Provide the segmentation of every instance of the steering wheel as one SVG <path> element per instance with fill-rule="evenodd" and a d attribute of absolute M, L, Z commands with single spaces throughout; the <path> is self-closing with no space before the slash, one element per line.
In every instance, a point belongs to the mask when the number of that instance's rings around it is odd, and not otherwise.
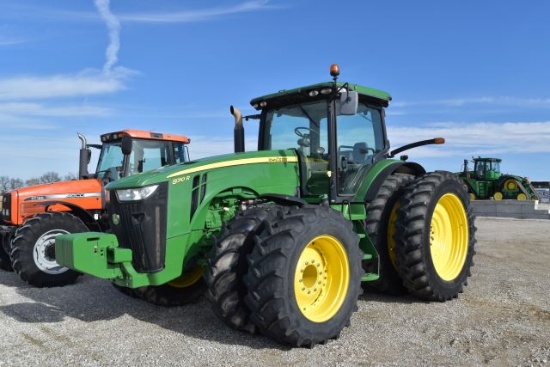
<path fill-rule="evenodd" d="M 300 126 L 294 129 L 294 133 L 298 136 L 302 138 L 307 134 L 312 132 L 316 132 L 316 130 L 306 127 Z M 302 132 L 302 130 L 305 130 L 305 132 Z"/>

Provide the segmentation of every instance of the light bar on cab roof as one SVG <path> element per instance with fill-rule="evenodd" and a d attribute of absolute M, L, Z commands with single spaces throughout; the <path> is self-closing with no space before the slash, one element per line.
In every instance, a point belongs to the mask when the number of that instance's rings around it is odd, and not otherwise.
<path fill-rule="evenodd" d="M 119 140 L 126 135 L 128 135 L 124 132 L 113 132 L 115 133 L 110 133 L 101 135 L 101 140 L 102 142 L 106 142 L 110 141 Z"/>

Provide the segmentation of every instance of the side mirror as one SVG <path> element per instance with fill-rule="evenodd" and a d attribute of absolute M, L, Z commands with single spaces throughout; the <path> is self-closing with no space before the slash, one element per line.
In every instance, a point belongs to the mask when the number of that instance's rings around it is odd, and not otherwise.
<path fill-rule="evenodd" d="M 340 115 L 356 115 L 358 108 L 358 93 L 355 91 L 343 91 L 340 96 Z"/>
<path fill-rule="evenodd" d="M 122 138 L 121 143 L 121 148 L 123 155 L 130 155 L 132 151 L 132 148 L 133 142 L 132 138 L 126 135 Z"/>

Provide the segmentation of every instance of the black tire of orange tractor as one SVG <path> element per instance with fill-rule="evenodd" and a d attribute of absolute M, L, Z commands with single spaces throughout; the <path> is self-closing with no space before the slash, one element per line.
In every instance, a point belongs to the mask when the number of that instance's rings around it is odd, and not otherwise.
<path fill-rule="evenodd" d="M 244 280 L 248 290 L 245 300 L 251 312 L 251 319 L 256 325 L 261 333 L 279 343 L 297 347 L 311 347 L 338 338 L 342 329 L 350 324 L 351 315 L 357 308 L 357 300 L 362 292 L 361 279 L 363 272 L 361 265 L 362 253 L 358 245 L 359 239 L 352 227 L 352 223 L 344 218 L 342 214 L 325 206 L 313 206 L 307 205 L 300 208 L 290 208 L 276 219 L 266 225 L 259 233 L 254 247 L 249 257 L 249 270 Z"/>
<path fill-rule="evenodd" d="M 379 280 L 368 282 L 363 282 L 363 288 L 367 291 L 374 291 L 394 295 L 399 295 L 406 294 L 407 290 L 403 285 L 401 278 L 396 267 L 391 259 L 390 252 L 394 251 L 394 242 L 393 236 L 395 225 L 395 212 L 392 218 L 392 212 L 395 206 L 398 202 L 404 191 L 404 187 L 415 178 L 413 175 L 396 173 L 387 177 L 381 186 L 374 200 L 366 204 L 367 216 L 365 223 L 366 231 L 374 246 L 378 254 L 378 259 L 363 260 L 363 267 L 366 272 L 378 272 L 379 276 Z"/>
<path fill-rule="evenodd" d="M 10 255 L 14 271 L 18 274 L 21 279 L 36 287 L 52 287 L 63 286 L 74 283 L 81 273 L 59 265 L 55 261 L 55 237 L 60 234 L 85 232 L 89 230 L 81 219 L 69 213 L 63 212 L 45 212 L 37 215 L 26 221 L 22 227 L 18 228 L 14 236 Z"/>
<path fill-rule="evenodd" d="M 238 213 L 235 218 L 226 225 L 221 235 L 217 236 L 209 257 L 208 264 L 205 274 L 205 281 L 208 287 L 207 296 L 212 308 L 213 313 L 226 324 L 233 329 L 252 333 L 256 333 L 256 327 L 250 320 L 250 311 L 243 301 L 247 291 L 242 279 L 248 270 L 247 256 L 251 253 L 254 243 L 254 237 L 266 220 L 271 221 L 281 208 L 275 205 L 261 205 Z"/>
<path fill-rule="evenodd" d="M 0 237 L 0 239 L 3 243 L 0 244 L 0 269 L 6 271 L 13 271 L 13 268 L 11 263 L 11 259 L 7 250 L 7 249 L 11 248 L 11 236 L 6 235 L 6 237 Z"/>
<path fill-rule="evenodd" d="M 396 247 L 400 276 L 410 293 L 421 299 L 429 301 L 446 301 L 457 297 L 463 290 L 471 273 L 473 262 L 476 229 L 469 196 L 458 179 L 450 172 L 439 171 L 425 174 L 407 186 L 399 204 L 397 224 Z"/>

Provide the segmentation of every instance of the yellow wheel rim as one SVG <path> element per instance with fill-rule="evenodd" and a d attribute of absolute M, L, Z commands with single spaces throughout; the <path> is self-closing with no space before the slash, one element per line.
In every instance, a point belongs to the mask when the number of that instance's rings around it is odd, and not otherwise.
<path fill-rule="evenodd" d="M 445 281 L 452 281 L 459 275 L 464 266 L 468 250 L 468 242 L 469 238 L 467 217 L 463 206 L 459 198 L 454 194 L 445 194 L 438 202 L 434 210 L 431 222 L 430 245 L 430 252 L 434 267 L 438 275 Z"/>
<path fill-rule="evenodd" d="M 517 189 L 518 187 L 517 182 L 514 180 L 510 179 L 506 181 L 504 187 L 506 187 L 506 189 L 512 191 Z"/>
<path fill-rule="evenodd" d="M 294 289 L 297 305 L 304 316 L 312 322 L 325 322 L 337 314 L 347 295 L 350 278 L 350 271 L 347 253 L 340 241 L 330 235 L 323 235 L 315 238 L 306 246 L 300 255 L 296 268 L 294 280 Z"/>
<path fill-rule="evenodd" d="M 518 200 L 522 201 L 527 200 L 527 196 L 523 193 L 519 193 L 517 197 L 517 201 Z"/>
<path fill-rule="evenodd" d="M 495 192 L 494 195 L 494 199 L 497 200 L 502 200 L 503 196 L 504 195 L 500 192 Z"/>
<path fill-rule="evenodd" d="M 399 205 L 398 201 L 393 207 L 390 213 L 388 221 L 387 234 L 387 241 L 388 251 L 389 257 L 395 269 L 397 269 L 397 257 L 395 249 L 395 241 L 394 237 L 395 231 L 395 227 L 397 219 L 397 210 Z"/>
<path fill-rule="evenodd" d="M 204 270 L 202 266 L 197 266 L 184 272 L 177 278 L 167 283 L 171 286 L 177 288 L 184 288 L 189 287 L 193 285 L 199 281 L 202 277 L 203 271 Z"/>

